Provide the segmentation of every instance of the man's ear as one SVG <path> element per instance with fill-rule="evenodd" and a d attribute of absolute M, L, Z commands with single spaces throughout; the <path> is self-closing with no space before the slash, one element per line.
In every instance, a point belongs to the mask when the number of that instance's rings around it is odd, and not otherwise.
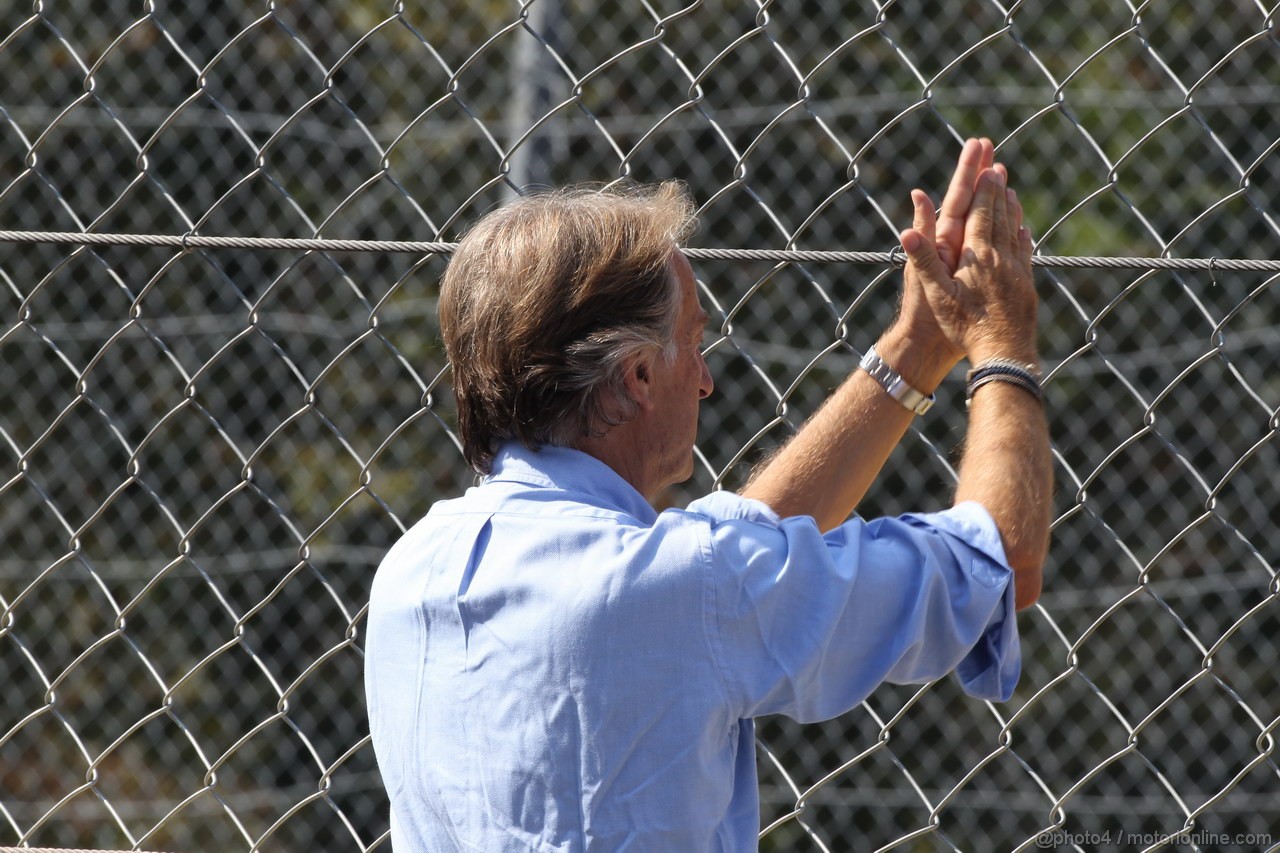
<path fill-rule="evenodd" d="M 653 374 L 652 360 L 641 356 L 636 356 L 627 367 L 624 376 L 624 385 L 627 396 L 640 410 L 648 410 L 652 408 L 654 399 Z"/>

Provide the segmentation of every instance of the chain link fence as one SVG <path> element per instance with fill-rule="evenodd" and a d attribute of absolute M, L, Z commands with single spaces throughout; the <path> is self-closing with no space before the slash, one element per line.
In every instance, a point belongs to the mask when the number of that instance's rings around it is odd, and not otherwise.
<path fill-rule="evenodd" d="M 886 251 L 894 245 L 914 185 L 941 192 L 963 137 L 991 135 L 1012 174 L 1043 254 L 1267 259 L 1280 238 L 1280 62 L 1276 10 L 1250 2 L 771 2 L 550 0 L 417 4 L 374 0 L 186 3 L 50 0 L 0 9 L 0 229 L 450 241 L 473 219 L 527 185 L 679 177 L 702 205 L 696 246 Z M 363 710 L 361 634 L 370 580 L 383 551 L 436 500 L 471 484 L 454 436 L 451 391 L 433 314 L 444 255 L 26 244 L 0 250 L 0 844 L 186 850 L 387 850 L 387 812 Z M 922 688 L 885 687 L 844 718 L 806 727 L 775 717 L 759 722 L 763 849 L 1280 849 L 1279 672 L 1280 290 L 1273 272 L 1203 271 L 1040 270 L 1042 348 L 1058 485 L 1054 537 L 1041 604 L 1020 616 L 1025 671 L 1014 700 L 1000 706 L 967 700 L 948 679 Z M 802 423 L 892 316 L 900 277 L 888 266 L 701 260 L 694 266 L 714 327 L 706 342 L 718 391 L 704 405 L 694 478 L 668 495 L 671 504 L 743 482 L 750 465 Z M 861 510 L 869 515 L 946 506 L 965 417 L 955 378 L 899 448 Z"/>

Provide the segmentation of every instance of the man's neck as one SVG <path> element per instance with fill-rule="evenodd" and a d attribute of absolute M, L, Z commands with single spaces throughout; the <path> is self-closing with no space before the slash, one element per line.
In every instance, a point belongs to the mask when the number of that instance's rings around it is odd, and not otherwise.
<path fill-rule="evenodd" d="M 652 505 L 656 496 L 666 484 L 661 482 L 651 469 L 652 456 L 642 439 L 640 432 L 630 423 L 613 427 L 603 435 L 584 438 L 574 448 L 592 456 L 607 465 L 638 492 Z"/>

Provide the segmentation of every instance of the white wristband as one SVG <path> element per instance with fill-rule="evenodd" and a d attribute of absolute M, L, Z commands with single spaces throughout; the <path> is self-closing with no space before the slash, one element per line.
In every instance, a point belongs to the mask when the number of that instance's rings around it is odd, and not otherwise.
<path fill-rule="evenodd" d="M 935 401 L 934 395 L 926 395 L 913 388 L 876 353 L 875 348 L 870 347 L 860 362 L 859 367 L 867 372 L 892 398 L 917 415 L 923 415 L 931 408 Z"/>

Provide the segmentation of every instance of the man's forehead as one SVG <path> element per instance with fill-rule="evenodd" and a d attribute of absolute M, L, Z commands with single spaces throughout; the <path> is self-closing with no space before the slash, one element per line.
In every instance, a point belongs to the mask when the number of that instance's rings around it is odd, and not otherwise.
<path fill-rule="evenodd" d="M 687 290 L 684 298 L 693 304 L 694 310 L 691 316 L 692 323 L 700 327 L 706 325 L 711 317 L 702 305 L 697 281 L 686 258 L 684 265 L 683 285 Z M 682 258 L 684 253 L 678 253 Z"/>
<path fill-rule="evenodd" d="M 697 302 L 697 313 L 700 318 L 699 322 L 705 322 L 706 314 L 700 303 L 696 276 L 694 274 L 690 262 L 678 247 L 673 253 L 671 263 L 673 272 L 685 291 L 685 299 Z"/>

